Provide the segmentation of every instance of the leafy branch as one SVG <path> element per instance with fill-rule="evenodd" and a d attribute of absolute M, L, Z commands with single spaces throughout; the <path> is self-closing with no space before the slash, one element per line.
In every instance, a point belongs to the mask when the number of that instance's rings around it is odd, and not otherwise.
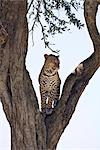
<path fill-rule="evenodd" d="M 76 16 L 74 12 L 79 10 L 79 8 L 81 8 L 81 0 L 78 3 L 77 0 L 70 0 L 70 2 L 69 2 L 66 0 L 31 0 L 30 5 L 29 3 L 28 11 L 32 11 L 29 17 L 33 17 L 33 23 L 31 29 L 32 33 L 33 32 L 36 24 L 37 22 L 40 26 L 42 31 L 43 38 L 41 39 L 44 41 L 45 47 L 48 47 L 51 51 L 55 52 L 59 52 L 56 50 L 56 51 L 52 49 L 50 45 L 51 45 L 48 39 L 48 38 L 51 34 L 52 36 L 58 33 L 62 33 L 67 30 L 68 31 L 71 29 L 67 26 L 72 24 L 74 25 L 79 29 L 80 29 L 84 26 L 81 22 Z M 65 15 L 60 14 L 60 15 L 57 14 L 62 13 Z M 64 16 L 64 19 L 61 18 Z"/>

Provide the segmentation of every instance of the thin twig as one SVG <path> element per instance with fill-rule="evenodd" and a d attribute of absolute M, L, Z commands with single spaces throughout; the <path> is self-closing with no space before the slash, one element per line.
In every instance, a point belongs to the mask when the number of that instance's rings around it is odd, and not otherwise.
<path fill-rule="evenodd" d="M 31 0 L 31 2 L 27 10 L 27 14 L 30 9 L 32 5 L 34 0 Z"/>

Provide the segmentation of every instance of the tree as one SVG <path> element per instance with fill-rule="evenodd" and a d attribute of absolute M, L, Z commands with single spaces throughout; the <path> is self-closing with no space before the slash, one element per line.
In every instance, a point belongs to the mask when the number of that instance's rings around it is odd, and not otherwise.
<path fill-rule="evenodd" d="M 77 104 L 82 93 L 90 80 L 100 65 L 100 36 L 97 29 L 96 24 L 96 16 L 98 5 L 100 4 L 100 0 L 95 0 L 93 1 L 89 0 L 85 0 L 84 7 L 84 14 L 88 30 L 93 43 L 94 48 L 94 52 L 75 69 L 75 71 L 68 76 L 64 84 L 60 100 L 58 104 L 51 115 L 44 118 L 42 114 L 39 109 L 37 97 L 34 90 L 29 74 L 25 66 L 25 58 L 27 53 L 28 37 L 28 25 L 26 16 L 27 12 L 27 0 L 18 1 L 9 1 L 0 1 L 0 61 L 0 95 L 3 106 L 4 111 L 9 122 L 11 129 L 11 150 L 40 150 L 44 149 L 51 150 L 55 150 L 60 137 L 67 126 L 75 110 Z"/>

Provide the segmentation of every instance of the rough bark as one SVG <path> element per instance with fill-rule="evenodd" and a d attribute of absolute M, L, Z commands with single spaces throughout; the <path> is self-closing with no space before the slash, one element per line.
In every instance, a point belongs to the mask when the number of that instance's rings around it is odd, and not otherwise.
<path fill-rule="evenodd" d="M 9 122 L 11 129 L 11 150 L 52 150 L 56 149 L 57 144 L 64 130 L 67 126 L 74 112 L 79 99 L 85 88 L 96 71 L 100 65 L 100 36 L 96 26 L 96 16 L 98 5 L 100 4 L 100 0 L 95 0 L 93 1 L 89 0 L 85 0 L 84 7 L 84 14 L 86 21 L 87 27 L 94 46 L 94 53 L 88 58 L 79 64 L 75 71 L 68 76 L 64 84 L 61 97 L 59 102 L 52 115 L 48 116 L 44 118 L 39 110 L 38 101 L 28 72 L 25 66 L 25 58 L 27 53 L 28 33 L 28 28 L 26 15 L 27 11 L 27 0 L 19 1 L 6 1 L 0 1 L 0 96 L 4 111 Z"/>
<path fill-rule="evenodd" d="M 5 43 L 1 45 L 0 54 L 1 58 L 0 63 L 1 61 L 0 70 L 0 89 L 1 87 L 0 93 L 1 101 L 8 120 L 11 128 L 11 146 L 12 150 L 23 150 L 30 149 L 28 150 L 36 149 L 34 150 L 41 149 L 46 149 L 45 134 L 45 128 L 43 120 L 42 122 L 42 117 L 39 111 L 39 109 L 36 96 L 28 73 L 26 70 L 25 65 L 25 59 L 27 50 L 28 34 L 28 29 L 26 16 L 27 8 L 27 2 L 25 0 L 21 1 L 3 1 L 1 4 L 1 8 L 2 8 L 0 13 L 1 17 L 0 20 L 2 24 L 2 28 L 7 32 L 8 36 L 8 40 L 6 44 L 7 45 L 4 45 Z M 40 127 L 42 126 L 43 128 Z"/>

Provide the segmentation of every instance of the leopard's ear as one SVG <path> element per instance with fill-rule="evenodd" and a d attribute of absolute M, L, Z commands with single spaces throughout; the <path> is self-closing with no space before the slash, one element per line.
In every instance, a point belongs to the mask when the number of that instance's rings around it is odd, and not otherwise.
<path fill-rule="evenodd" d="M 47 59 L 49 55 L 48 54 L 44 54 L 45 59 Z"/>

